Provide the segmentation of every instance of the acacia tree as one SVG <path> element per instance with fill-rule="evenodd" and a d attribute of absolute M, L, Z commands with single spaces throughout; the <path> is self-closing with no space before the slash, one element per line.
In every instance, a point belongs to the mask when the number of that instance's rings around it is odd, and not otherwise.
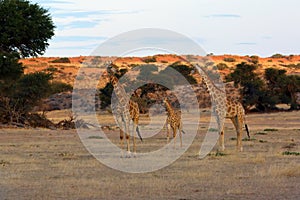
<path fill-rule="evenodd" d="M 3 94 L 3 88 L 5 85 L 9 87 L 11 82 L 17 80 L 23 73 L 23 66 L 17 62 L 20 57 L 26 57 L 42 55 L 48 46 L 48 40 L 51 39 L 54 34 L 54 25 L 50 15 L 47 10 L 41 7 L 37 4 L 32 4 L 28 1 L 24 0 L 0 0 L 0 72 L 0 90 Z"/>
<path fill-rule="evenodd" d="M 14 113 L 18 112 L 18 118 L 20 117 L 19 113 L 26 115 L 34 104 L 47 94 L 42 89 L 49 88 L 49 81 L 51 76 L 44 73 L 37 73 L 24 75 L 22 63 L 21 65 L 18 58 L 42 55 L 48 46 L 48 40 L 50 40 L 54 34 L 54 25 L 50 15 L 47 10 L 41 7 L 37 4 L 33 4 L 25 0 L 0 0 L 0 83 L 0 121 L 5 122 L 5 118 L 10 118 L 10 122 L 20 120 L 18 119 L 13 119 L 9 110 L 13 110 Z"/>
<path fill-rule="evenodd" d="M 44 54 L 45 51 L 48 46 L 48 40 L 51 39 L 54 34 L 54 25 L 50 15 L 47 10 L 41 7 L 37 4 L 32 4 L 28 1 L 24 0 L 0 0 L 0 44 L 0 53 L 16 53 L 22 57 L 36 56 Z"/>
<path fill-rule="evenodd" d="M 280 70 L 272 68 L 269 68 L 265 70 L 265 79 L 266 79 L 269 96 L 273 98 L 276 98 L 276 103 L 283 103 L 290 104 L 291 106 L 291 110 L 297 109 L 300 107 L 299 106 L 296 100 L 296 93 L 299 92 L 300 88 L 300 80 L 299 76 L 293 75 L 286 75 L 286 70 Z"/>
<path fill-rule="evenodd" d="M 263 92 L 264 83 L 254 71 L 255 70 L 257 69 L 257 65 L 251 64 L 249 64 L 244 62 L 237 65 L 235 70 L 225 78 L 228 81 L 234 81 L 235 85 L 235 86 L 240 85 L 242 89 L 240 91 L 243 98 L 243 104 L 245 107 L 249 107 L 254 106 L 258 109 L 263 111 L 265 106 L 261 103 L 264 98 L 264 90 Z"/>

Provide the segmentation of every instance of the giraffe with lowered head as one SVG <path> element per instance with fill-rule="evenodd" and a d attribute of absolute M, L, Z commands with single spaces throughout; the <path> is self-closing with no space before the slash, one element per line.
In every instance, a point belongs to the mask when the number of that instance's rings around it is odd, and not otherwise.
<path fill-rule="evenodd" d="M 138 132 L 137 133 L 142 142 L 143 141 L 139 131 L 138 123 L 139 121 L 139 107 L 137 103 L 131 100 L 129 96 L 127 94 L 124 88 L 119 82 L 118 78 L 115 75 L 115 70 L 112 66 L 112 62 L 110 62 L 106 65 L 108 65 L 107 70 L 110 80 L 111 84 L 113 85 L 115 94 L 116 94 L 117 100 L 115 107 L 113 108 L 116 114 L 116 118 L 120 127 L 120 144 L 122 149 L 123 149 L 124 141 L 124 130 L 127 143 L 127 156 L 129 157 L 131 156 L 130 147 L 130 135 L 131 137 L 129 125 L 132 120 L 133 124 L 133 151 L 135 155 L 136 153 L 136 141 L 135 132 Z M 122 129 L 122 128 L 122 123 L 124 127 L 124 129 Z"/>
<path fill-rule="evenodd" d="M 216 120 L 218 124 L 219 132 L 220 136 L 219 141 L 220 151 L 224 151 L 225 147 L 224 142 L 224 122 L 225 118 L 229 118 L 233 123 L 237 133 L 237 142 L 236 146 L 238 151 L 243 151 L 242 144 L 242 129 L 244 124 L 249 139 L 250 137 L 248 127 L 245 121 L 245 113 L 244 109 L 242 105 L 239 101 L 230 99 L 226 97 L 226 92 L 218 88 L 209 77 L 207 73 L 197 64 L 201 76 L 203 80 L 207 87 L 212 99 L 213 108 L 216 114 Z"/>

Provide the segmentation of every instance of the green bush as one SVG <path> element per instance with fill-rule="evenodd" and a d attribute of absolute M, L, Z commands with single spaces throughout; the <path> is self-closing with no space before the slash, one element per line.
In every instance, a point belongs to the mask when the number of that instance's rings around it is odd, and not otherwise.
<path fill-rule="evenodd" d="M 15 91 L 13 95 L 13 99 L 15 99 L 20 103 L 20 107 L 19 109 L 29 112 L 42 98 L 46 97 L 49 92 L 50 85 L 49 80 L 52 80 L 52 75 L 41 72 L 35 72 L 37 73 L 28 74 L 24 75 L 18 80 L 14 86 Z"/>
<path fill-rule="evenodd" d="M 277 130 L 279 129 L 270 128 L 266 128 L 268 129 L 264 129 L 264 131 L 269 132 L 279 131 Z"/>
<path fill-rule="evenodd" d="M 273 55 L 272 54 L 271 58 L 285 58 L 285 56 L 281 54 L 278 53 Z"/>
<path fill-rule="evenodd" d="M 0 80 L 8 80 L 6 79 L 14 80 L 19 78 L 23 73 L 24 68 L 21 63 L 18 62 L 19 58 L 17 54 L 12 54 L 8 53 L 0 52 Z"/>
<path fill-rule="evenodd" d="M 241 63 L 237 65 L 236 64 L 236 69 L 230 74 L 226 76 L 226 81 L 234 81 L 235 86 L 236 86 L 240 85 L 242 89 L 240 91 L 243 97 L 244 97 L 243 101 L 243 105 L 246 107 L 255 106 L 260 110 L 264 107 L 261 103 L 261 98 L 265 95 L 263 90 L 264 86 L 264 83 L 256 73 L 254 72 L 257 68 L 257 66 L 252 64 L 248 64 L 244 62 Z"/>
<path fill-rule="evenodd" d="M 231 57 L 227 57 L 223 59 L 225 62 L 236 62 L 236 59 Z"/>
<path fill-rule="evenodd" d="M 282 155 L 291 155 L 300 156 L 300 152 L 295 152 L 285 151 L 287 152 L 283 152 Z"/>
<path fill-rule="evenodd" d="M 300 91 L 300 77 L 295 75 L 286 75 L 286 71 L 284 70 L 280 70 L 272 68 L 269 68 L 265 70 L 265 78 L 269 95 L 272 98 L 276 99 L 276 103 L 283 103 L 291 105 L 291 109 L 299 109 L 300 105 L 298 105 L 298 103 L 296 99 L 296 93 Z"/>
<path fill-rule="evenodd" d="M 57 68 L 53 67 L 49 67 L 45 70 L 49 72 L 50 72 L 54 73 L 52 72 L 57 72 L 59 70 Z"/>
<path fill-rule="evenodd" d="M 72 85 L 66 83 L 60 82 L 52 82 L 51 84 L 50 82 L 50 87 L 49 89 L 50 95 L 53 94 L 64 92 L 70 91 L 70 93 L 73 89 Z"/>
<path fill-rule="evenodd" d="M 143 59 L 143 62 L 148 63 L 153 63 L 158 61 L 156 59 L 153 55 L 152 57 L 148 57 Z"/>
<path fill-rule="evenodd" d="M 192 76 L 192 73 L 195 69 L 192 67 L 186 65 L 179 62 L 176 62 L 170 65 L 164 70 L 160 71 L 160 75 L 162 75 L 169 76 L 169 80 L 179 85 L 185 84 L 185 82 L 180 82 L 180 81 L 179 77 L 176 76 L 172 71 L 172 70 L 176 70 L 177 71 L 182 75 L 183 75 L 186 80 L 187 80 L 189 84 L 195 84 L 197 83 L 196 79 Z M 173 75 L 174 77 L 170 76 Z"/>
<path fill-rule="evenodd" d="M 49 62 L 53 63 L 70 63 L 72 62 L 68 59 L 70 58 L 64 57 L 63 58 L 59 58 Z"/>
<path fill-rule="evenodd" d="M 250 62 L 252 62 L 254 64 L 258 64 L 259 62 L 259 57 L 254 55 L 249 58 L 251 59 Z"/>
<path fill-rule="evenodd" d="M 288 68 L 300 69 L 300 63 L 296 63 L 298 64 L 293 64 L 283 65 Z"/>
<path fill-rule="evenodd" d="M 37 4 L 26 0 L 1 0 L 0 3 L 0 73 L 0 123 L 10 123 L 15 122 L 24 124 L 34 106 L 44 97 L 49 93 L 49 82 L 52 78 L 52 75 L 40 72 L 31 74 L 24 75 L 23 66 L 18 60 L 21 57 L 26 58 L 26 57 L 42 55 L 45 51 L 49 44 L 48 41 L 54 34 L 54 25 L 48 10 L 41 7 Z"/>
<path fill-rule="evenodd" d="M 223 70 L 228 68 L 228 66 L 224 63 L 221 63 L 217 64 L 217 69 L 219 70 Z"/>

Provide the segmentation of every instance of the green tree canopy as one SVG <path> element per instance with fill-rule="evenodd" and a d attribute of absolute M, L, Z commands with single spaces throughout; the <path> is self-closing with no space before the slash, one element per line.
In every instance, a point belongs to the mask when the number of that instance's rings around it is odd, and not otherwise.
<path fill-rule="evenodd" d="M 9 88 L 11 83 L 12 84 L 14 80 L 19 78 L 23 73 L 23 68 L 22 64 L 18 62 L 18 55 L 9 53 L 0 52 L 0 91 L 2 91 L 4 85 L 7 85 Z"/>
<path fill-rule="evenodd" d="M 41 7 L 37 4 L 32 4 L 28 1 L 24 0 L 0 0 L 0 53 L 16 53 L 22 57 L 26 57 L 42 55 L 45 51 L 48 46 L 48 40 L 51 39 L 54 34 L 54 29 L 55 27 L 53 23 L 50 15 L 47 10 Z"/>
<path fill-rule="evenodd" d="M 177 71 L 182 75 L 183 75 L 186 80 L 189 84 L 196 84 L 197 82 L 196 80 L 192 75 L 193 70 L 194 72 L 194 68 L 187 65 L 183 64 L 179 62 L 175 62 L 167 67 L 166 69 L 161 71 L 160 74 L 162 75 L 169 76 L 169 81 L 171 81 L 179 85 L 182 85 L 186 83 L 185 81 L 179 81 L 182 80 L 181 77 L 174 76 L 174 73 L 172 73 L 172 70 L 176 70 Z"/>
<path fill-rule="evenodd" d="M 46 97 L 49 92 L 50 86 L 51 86 L 49 82 L 52 78 L 52 75 L 41 72 L 35 72 L 37 73 L 28 74 L 23 76 L 16 82 L 15 87 L 15 91 L 13 95 L 12 94 L 13 99 L 17 99 L 20 104 L 20 109 L 27 111 L 30 111 L 31 108 L 38 103 L 41 99 Z"/>
<path fill-rule="evenodd" d="M 54 26 L 52 20 L 48 11 L 42 8 L 37 4 L 33 4 L 25 0 L 0 0 L 0 121 L 6 123 L 19 122 L 24 123 L 32 110 L 33 107 L 39 103 L 42 98 L 44 98 L 52 92 L 66 90 L 66 85 L 58 84 L 52 84 L 48 81 L 52 79 L 52 75 L 40 72 L 25 75 L 22 64 L 18 61 L 20 57 L 26 57 L 42 55 L 48 46 L 48 40 L 51 39 L 54 34 Z"/>
<path fill-rule="evenodd" d="M 277 99 L 277 103 L 284 103 L 289 104 L 291 105 L 291 109 L 298 109 L 299 107 L 296 100 L 296 93 L 299 92 L 300 88 L 300 77 L 295 75 L 286 75 L 286 70 L 280 70 L 272 68 L 269 68 L 265 70 L 265 77 L 267 84 L 268 93 L 271 95 L 269 96 Z"/>
<path fill-rule="evenodd" d="M 236 86 L 241 85 L 242 89 L 241 93 L 243 97 L 243 102 L 244 106 L 248 107 L 252 106 L 261 107 L 260 103 L 261 99 L 264 95 L 263 93 L 263 89 L 264 83 L 254 71 L 255 70 L 257 69 L 257 65 L 250 64 L 243 62 L 244 63 L 237 64 L 236 68 L 233 73 L 229 74 L 226 78 L 227 81 L 234 81 L 234 82 Z"/>
<path fill-rule="evenodd" d="M 240 91 L 243 97 L 243 102 L 244 106 L 249 107 L 254 106 L 259 111 L 267 111 L 277 109 L 275 105 L 282 103 L 289 104 L 291 110 L 295 109 L 299 109 L 300 107 L 297 101 L 296 93 L 300 91 L 300 77 L 296 75 L 287 75 L 285 70 L 270 68 L 266 69 L 263 77 L 259 77 L 255 72 L 257 65 L 244 63 L 239 63 L 234 71 L 226 77 L 227 81 L 234 81 L 235 85 L 239 85 L 243 88 Z"/>

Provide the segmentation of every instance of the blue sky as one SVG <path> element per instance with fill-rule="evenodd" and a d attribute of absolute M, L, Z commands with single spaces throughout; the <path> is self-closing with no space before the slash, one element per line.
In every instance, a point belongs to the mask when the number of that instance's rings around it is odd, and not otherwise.
<path fill-rule="evenodd" d="M 255 55 L 265 56 L 270 56 L 276 53 L 289 54 L 300 54 L 300 30 L 299 26 L 300 14 L 299 10 L 300 6 L 300 0 L 184 0 L 175 0 L 171 1 L 163 0 L 116 0 L 106 1 L 102 0 L 98 1 L 92 0 L 59 0 L 55 1 L 45 0 L 31 0 L 36 3 L 49 10 L 56 26 L 55 37 L 50 41 L 50 45 L 44 56 L 71 56 L 90 55 L 96 47 L 110 38 L 125 32 L 142 28 L 155 28 L 166 29 L 180 33 L 190 38 L 199 44 L 207 53 L 222 54 Z"/>

